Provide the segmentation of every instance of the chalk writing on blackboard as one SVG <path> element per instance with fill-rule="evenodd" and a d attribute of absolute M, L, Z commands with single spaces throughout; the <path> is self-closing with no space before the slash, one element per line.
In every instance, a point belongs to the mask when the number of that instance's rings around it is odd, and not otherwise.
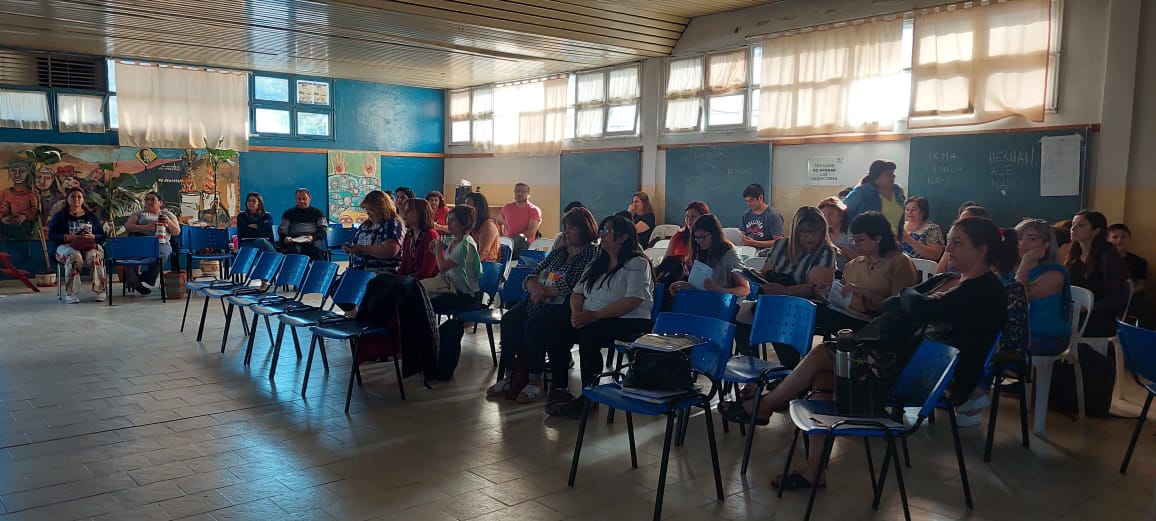
<path fill-rule="evenodd" d="M 1034 166 L 1038 164 L 1038 156 L 1035 147 L 1027 149 L 994 150 L 988 153 L 988 162 L 992 189 L 998 191 L 1003 195 L 1007 195 L 1008 190 L 1014 190 L 1024 186 L 1024 180 L 1019 167 L 1026 166 Z"/>
<path fill-rule="evenodd" d="M 929 158 L 930 170 L 927 174 L 927 181 L 928 185 L 934 185 L 950 187 L 955 180 L 963 175 L 964 171 L 962 167 L 959 163 L 958 155 L 954 152 L 948 152 L 931 150 L 929 153 Z"/>

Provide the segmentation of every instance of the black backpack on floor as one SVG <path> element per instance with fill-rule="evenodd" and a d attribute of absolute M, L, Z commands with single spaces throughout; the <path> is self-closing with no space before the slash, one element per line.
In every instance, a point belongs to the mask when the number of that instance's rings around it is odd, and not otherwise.
<path fill-rule="evenodd" d="M 1078 344 L 1078 354 L 1083 375 L 1085 402 L 1085 414 L 1090 417 L 1110 417 L 1109 413 L 1116 376 L 1112 350 L 1109 350 L 1110 356 L 1104 356 L 1086 344 Z M 1049 398 L 1049 405 L 1051 409 L 1073 416 L 1077 414 L 1077 406 L 1074 365 L 1060 362 L 1054 369 Z"/>

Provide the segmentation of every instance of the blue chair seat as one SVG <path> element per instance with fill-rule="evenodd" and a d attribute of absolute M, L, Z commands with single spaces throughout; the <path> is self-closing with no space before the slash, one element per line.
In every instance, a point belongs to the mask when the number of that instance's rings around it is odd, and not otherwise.
<path fill-rule="evenodd" d="M 457 318 L 464 321 L 485 324 L 497 324 L 501 323 L 502 313 L 500 309 L 477 309 L 474 310 L 462 312 L 456 314 Z"/>
<path fill-rule="evenodd" d="M 889 430 L 892 436 L 898 436 L 907 430 L 907 426 L 901 422 L 879 417 L 871 417 L 863 418 L 838 415 L 835 411 L 834 401 L 804 400 L 793 400 L 790 405 L 789 410 L 793 423 L 803 432 L 809 434 L 825 434 L 831 431 L 833 426 L 840 421 L 850 421 L 833 429 L 839 435 L 862 437 L 886 437 Z M 865 426 L 862 422 L 869 422 L 880 426 Z"/>
<path fill-rule="evenodd" d="M 193 260 L 231 260 L 234 256 L 230 253 L 199 254 L 194 254 L 190 255 Z"/>
<path fill-rule="evenodd" d="M 139 259 L 135 258 L 131 259 L 121 258 L 116 260 L 116 264 L 121 265 L 149 266 L 157 263 L 157 259 L 153 258 L 143 258 Z"/>
<path fill-rule="evenodd" d="M 629 411 L 633 413 L 655 416 L 666 414 L 675 410 L 702 405 L 702 398 L 698 396 L 692 396 L 688 398 L 659 403 L 633 397 L 622 389 L 619 385 L 611 383 L 583 388 L 582 395 L 588 399 L 618 409 Z"/>
<path fill-rule="evenodd" d="M 314 325 L 323 318 L 339 315 L 334 312 L 315 308 L 308 310 L 304 310 L 300 312 L 295 312 L 287 314 L 282 314 L 278 316 L 278 320 L 287 325 L 293 327 L 309 327 Z"/>
<path fill-rule="evenodd" d="M 312 333 L 329 339 L 342 340 L 346 340 L 363 336 L 374 336 L 387 334 L 390 329 L 383 327 L 375 326 L 369 323 L 364 322 L 350 319 L 350 320 L 327 323 L 320 325 L 311 328 Z"/>
<path fill-rule="evenodd" d="M 241 287 L 244 285 L 225 280 L 201 280 L 199 281 L 188 281 L 185 285 L 186 289 L 192 292 L 198 292 L 207 288 L 236 288 Z"/>
<path fill-rule="evenodd" d="M 290 298 L 282 295 L 272 295 L 261 293 L 259 294 L 248 294 L 234 295 L 227 297 L 227 301 L 234 305 L 247 307 L 262 302 L 272 304 L 291 300 Z"/>
<path fill-rule="evenodd" d="M 201 294 L 210 297 L 210 298 L 221 299 L 231 296 L 237 290 L 247 287 L 243 285 L 235 285 L 237 286 L 225 287 L 211 287 L 201 290 Z"/>
<path fill-rule="evenodd" d="M 784 366 L 752 356 L 742 355 L 733 357 L 727 362 L 724 377 L 725 381 L 737 383 L 756 383 L 764 379 L 764 375 L 770 378 L 776 377 L 786 377 L 790 370 Z M 773 374 L 782 372 L 781 376 Z"/>
<path fill-rule="evenodd" d="M 296 308 L 300 308 L 304 309 L 309 307 L 297 301 L 279 301 L 277 302 L 262 302 L 256 303 L 250 306 L 250 311 L 259 315 L 267 316 L 278 315 L 285 313 L 291 309 Z"/>

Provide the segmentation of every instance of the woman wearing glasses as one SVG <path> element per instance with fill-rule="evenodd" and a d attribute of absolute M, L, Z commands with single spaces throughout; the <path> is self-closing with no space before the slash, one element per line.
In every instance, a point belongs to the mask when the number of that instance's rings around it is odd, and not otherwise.
<path fill-rule="evenodd" d="M 179 236 L 181 229 L 177 217 L 171 212 L 163 208 L 163 201 L 157 192 L 151 191 L 144 196 L 144 209 L 133 212 L 128 219 L 125 225 L 126 232 L 135 236 L 156 236 L 159 242 L 159 249 L 162 266 L 173 252 L 170 242 L 171 237 Z M 138 273 L 137 268 L 125 267 L 125 285 L 136 290 L 142 296 L 152 292 L 145 284 L 151 286 L 156 285 L 160 270 L 156 265 L 150 265 L 143 273 Z"/>
<path fill-rule="evenodd" d="M 726 240 L 723 235 L 721 225 L 717 217 L 711 213 L 698 218 L 692 228 L 692 241 L 691 256 L 693 261 L 703 263 L 711 269 L 711 275 L 704 280 L 702 289 L 733 294 L 743 299 L 750 294 L 750 288 L 747 279 L 741 274 L 744 267 L 733 244 Z M 671 284 L 670 291 L 672 295 L 684 290 L 696 289 L 689 281 L 681 281 Z"/>

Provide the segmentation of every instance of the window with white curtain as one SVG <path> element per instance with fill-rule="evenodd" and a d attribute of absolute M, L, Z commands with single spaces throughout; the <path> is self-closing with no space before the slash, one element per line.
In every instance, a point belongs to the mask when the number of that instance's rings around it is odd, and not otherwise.
<path fill-rule="evenodd" d="M 893 17 L 836 24 L 798 32 L 790 32 L 771 36 L 762 42 L 760 70 L 758 135 L 767 137 L 862 132 L 888 131 L 893 129 L 895 121 L 903 117 L 907 98 L 904 81 L 902 53 L 903 21 L 901 17 Z"/>
<path fill-rule="evenodd" d="M 474 88 L 471 93 L 472 99 L 470 115 L 473 121 L 471 126 L 472 136 L 472 141 L 477 148 L 488 149 L 492 146 L 494 139 L 494 89 L 489 86 Z"/>
<path fill-rule="evenodd" d="M 523 82 L 496 86 L 493 90 L 493 148 L 496 155 L 555 155 L 560 153 L 565 127 L 567 104 L 567 76 L 544 80 Z"/>
<path fill-rule="evenodd" d="M 669 131 L 676 131 L 697 130 L 700 126 L 704 77 L 703 57 L 698 55 L 693 57 L 674 59 L 668 62 L 667 82 L 665 92 L 666 103 L 664 128 Z"/>
<path fill-rule="evenodd" d="M 470 109 L 471 95 L 471 90 L 462 90 L 450 92 L 450 125 L 451 143 L 458 144 L 470 143 L 471 139 L 471 113 Z"/>
<path fill-rule="evenodd" d="M 126 64 L 118 61 L 115 68 L 118 81 L 119 123 L 118 135 L 121 146 L 137 147 L 202 148 L 207 143 L 221 143 L 219 147 L 241 151 L 248 151 L 249 111 L 249 74 L 178 67 L 161 67 Z"/>
<path fill-rule="evenodd" d="M 56 97 L 58 131 L 64 133 L 78 132 L 87 133 L 105 133 L 104 95 L 88 95 L 59 93 Z"/>
<path fill-rule="evenodd" d="M 41 91 L 0 89 L 0 127 L 40 130 L 48 130 L 52 128 L 52 121 L 50 115 L 48 93 Z"/>
<path fill-rule="evenodd" d="M 983 123 L 1017 115 L 1029 121 L 1042 122 L 1044 118 L 1049 60 L 1051 0 L 1011 0 L 991 3 L 972 2 L 915 10 L 910 127 L 914 128 L 966 123 Z"/>
<path fill-rule="evenodd" d="M 582 138 L 592 138 L 619 135 L 638 135 L 639 68 L 635 65 L 616 68 L 579 73 L 572 83 L 574 104 L 573 117 L 569 122 L 574 123 L 573 137 Z"/>

